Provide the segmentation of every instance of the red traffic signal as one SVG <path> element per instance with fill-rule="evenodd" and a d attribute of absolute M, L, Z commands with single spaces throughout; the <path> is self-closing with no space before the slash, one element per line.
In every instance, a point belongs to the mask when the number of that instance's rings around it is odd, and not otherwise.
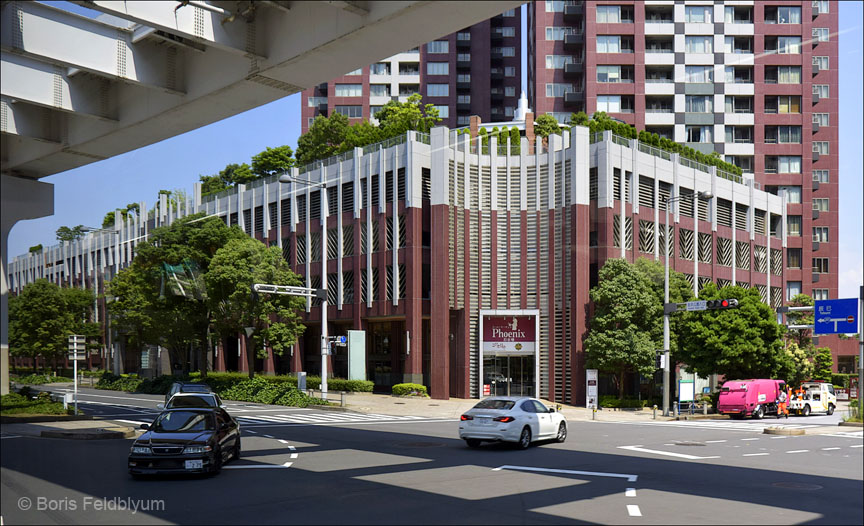
<path fill-rule="evenodd" d="M 706 300 L 706 309 L 719 309 L 738 308 L 738 300 L 733 298 L 734 299 L 710 300 Z"/>

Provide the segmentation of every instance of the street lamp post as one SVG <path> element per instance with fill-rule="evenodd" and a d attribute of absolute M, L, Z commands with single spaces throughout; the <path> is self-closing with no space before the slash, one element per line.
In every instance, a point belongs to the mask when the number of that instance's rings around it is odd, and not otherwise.
<path fill-rule="evenodd" d="M 669 416 L 670 398 L 670 313 L 665 311 L 665 304 L 670 303 L 669 280 L 669 261 L 670 247 L 669 214 L 670 204 L 679 200 L 686 196 L 679 195 L 671 197 L 666 200 L 665 215 L 665 259 L 664 282 L 664 308 L 663 331 L 663 351 L 664 355 L 663 376 L 663 416 Z M 710 199 L 714 196 L 709 192 L 694 192 L 691 198 L 695 201 L 698 198 Z M 694 263 L 698 265 L 698 252 L 694 256 Z M 694 221 L 698 221 L 698 211 L 694 215 Z M 694 280 L 698 279 L 694 273 Z"/>
<path fill-rule="evenodd" d="M 322 265 L 321 282 L 324 293 L 321 299 L 321 338 L 320 344 L 321 360 L 321 384 L 322 398 L 326 399 L 328 388 L 327 379 L 328 369 L 327 365 L 328 353 L 328 324 L 327 315 L 328 299 L 326 291 L 327 287 L 327 244 L 328 246 L 326 220 L 327 214 L 321 214 L 324 222 L 322 232 L 321 249 L 322 253 L 321 257 Z M 286 173 L 278 178 L 279 183 L 292 183 L 294 182 L 320 188 L 326 190 L 326 184 L 322 182 L 318 182 L 291 176 Z M 326 196 L 322 196 L 321 201 L 324 207 L 327 203 Z"/>

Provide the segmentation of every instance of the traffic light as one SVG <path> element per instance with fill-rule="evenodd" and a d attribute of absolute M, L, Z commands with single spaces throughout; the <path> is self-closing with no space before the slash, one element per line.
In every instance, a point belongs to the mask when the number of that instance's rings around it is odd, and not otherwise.
<path fill-rule="evenodd" d="M 706 300 L 706 309 L 719 309 L 738 308 L 738 300 L 733 298 L 734 299 L 710 300 Z"/>

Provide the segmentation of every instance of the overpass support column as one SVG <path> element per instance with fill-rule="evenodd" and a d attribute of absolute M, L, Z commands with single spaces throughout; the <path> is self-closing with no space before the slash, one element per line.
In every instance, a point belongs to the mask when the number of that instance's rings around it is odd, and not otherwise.
<path fill-rule="evenodd" d="M 21 220 L 34 219 L 54 214 L 54 185 L 29 179 L 2 174 L 0 180 L 0 217 L 2 217 L 0 235 L 0 261 L 2 261 L 2 275 L 0 275 L 0 324 L 0 394 L 9 394 L 9 344 L 8 305 L 9 292 L 8 271 L 8 235 L 14 225 Z"/>

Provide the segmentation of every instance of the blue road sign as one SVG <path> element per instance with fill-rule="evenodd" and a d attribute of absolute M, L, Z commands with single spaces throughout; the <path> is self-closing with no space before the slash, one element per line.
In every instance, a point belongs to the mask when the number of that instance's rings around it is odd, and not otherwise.
<path fill-rule="evenodd" d="M 814 307 L 814 334 L 825 334 L 854 333 L 858 332 L 858 299 L 854 298 L 850 299 L 816 300 Z"/>

